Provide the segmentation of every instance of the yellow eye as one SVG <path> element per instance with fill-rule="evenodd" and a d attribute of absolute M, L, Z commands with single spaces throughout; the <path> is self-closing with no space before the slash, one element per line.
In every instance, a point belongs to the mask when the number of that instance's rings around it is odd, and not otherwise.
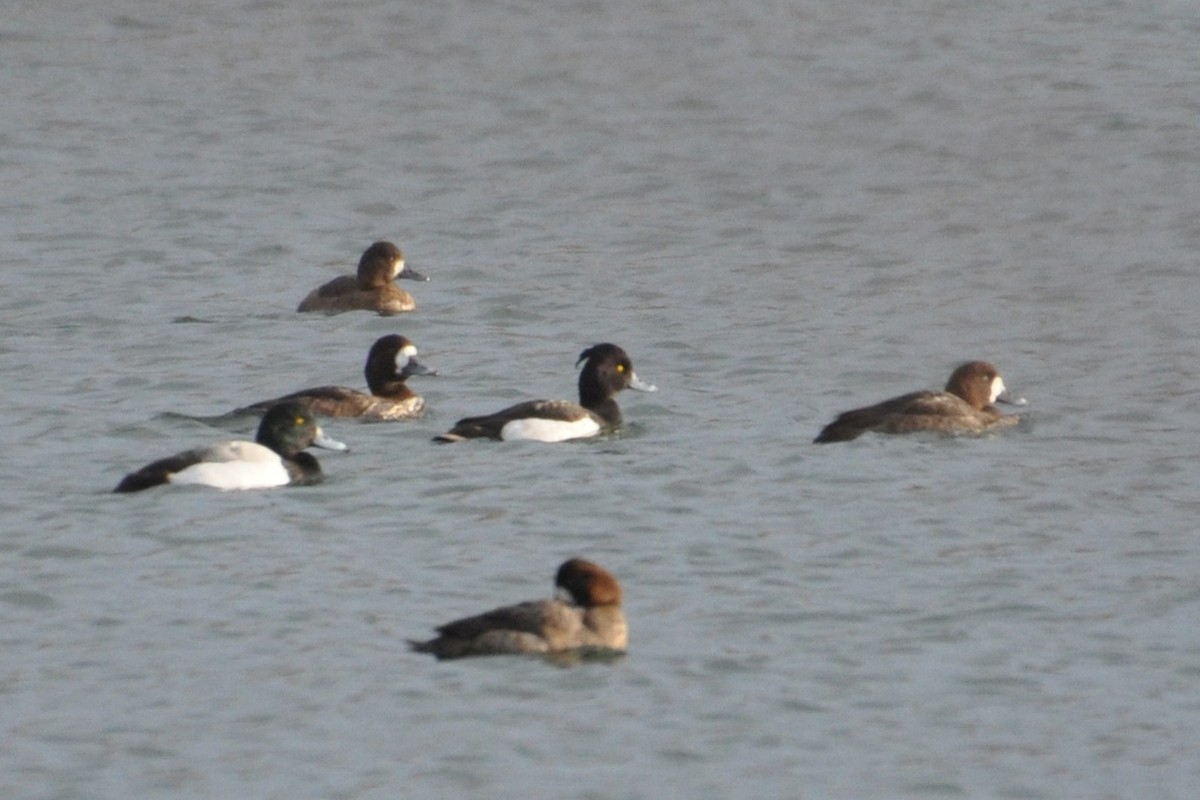
<path fill-rule="evenodd" d="M 616 367 L 616 371 L 619 372 L 624 372 L 626 367 L 622 364 L 618 364 Z"/>
<path fill-rule="evenodd" d="M 302 426 L 306 423 L 306 419 L 302 416 L 297 416 L 295 419 L 296 424 Z"/>

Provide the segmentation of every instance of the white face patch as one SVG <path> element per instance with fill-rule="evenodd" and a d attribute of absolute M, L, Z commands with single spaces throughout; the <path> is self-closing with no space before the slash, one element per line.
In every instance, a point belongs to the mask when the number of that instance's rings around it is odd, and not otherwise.
<path fill-rule="evenodd" d="M 391 278 L 394 280 L 403 271 L 405 264 L 404 258 L 397 258 L 392 266 Z"/>
<path fill-rule="evenodd" d="M 412 345 L 406 345 L 397 352 L 395 359 L 396 371 L 403 371 L 408 364 L 410 359 L 416 357 L 417 353 L 416 347 Z"/>
<path fill-rule="evenodd" d="M 998 397 L 1006 391 L 1005 385 L 1001 377 L 997 374 L 992 383 L 989 404 L 994 403 Z"/>
<path fill-rule="evenodd" d="M 546 442 L 558 442 L 593 436 L 600 432 L 600 426 L 589 415 L 578 420 L 572 421 L 557 420 L 534 417 L 514 420 L 506 424 L 501 431 L 501 438 L 506 441 L 517 440 L 528 440 Z"/>

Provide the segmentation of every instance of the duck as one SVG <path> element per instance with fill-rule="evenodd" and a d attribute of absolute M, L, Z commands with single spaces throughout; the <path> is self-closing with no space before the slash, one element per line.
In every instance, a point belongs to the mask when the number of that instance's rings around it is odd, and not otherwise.
<path fill-rule="evenodd" d="M 439 374 L 417 360 L 417 348 L 410 340 L 400 334 L 391 334 L 378 338 L 369 350 L 364 370 L 369 394 L 344 386 L 321 386 L 300 390 L 272 400 L 258 402 L 235 410 L 233 414 L 261 414 L 268 408 L 281 402 L 298 401 L 306 403 L 311 412 L 320 416 L 338 418 L 355 418 L 365 421 L 392 421 L 419 418 L 426 409 L 425 400 L 406 385 L 406 379 L 412 375 L 435 376 Z"/>
<path fill-rule="evenodd" d="M 544 442 L 558 442 L 595 436 L 619 428 L 623 420 L 614 396 L 625 388 L 648 392 L 657 391 L 657 387 L 640 380 L 635 373 L 629 356 L 621 347 L 610 343 L 601 343 L 584 350 L 575 365 L 584 364 L 579 376 L 579 403 L 563 400 L 534 400 L 516 404 L 493 414 L 460 419 L 450 431 L 435 437 L 437 442 L 456 442 L 474 438 L 485 438 L 495 440 L 530 440 Z"/>
<path fill-rule="evenodd" d="M 271 407 L 262 418 L 254 441 L 229 441 L 209 446 L 194 448 L 153 462 L 125 476 L 114 490 L 115 494 L 137 492 L 161 485 L 201 485 L 225 490 L 262 488 L 317 482 L 323 475 L 315 457 L 303 451 L 311 445 L 341 452 L 348 449 L 346 445 L 325 436 L 306 406 L 298 402 L 284 402 Z"/>
<path fill-rule="evenodd" d="M 436 628 L 438 636 L 426 641 L 409 640 L 409 646 L 416 652 L 432 654 L 440 660 L 476 656 L 508 654 L 537 654 L 550 655 L 584 651 L 605 654 L 622 654 L 628 646 L 628 626 L 621 607 L 622 591 L 617 579 L 608 571 L 594 562 L 579 558 L 571 558 L 560 565 L 555 576 L 556 598 L 535 600 L 502 607 L 477 615 L 459 619 Z"/>
<path fill-rule="evenodd" d="M 429 278 L 408 267 L 401 249 L 389 241 L 377 241 L 365 250 L 360 259 L 356 276 L 345 275 L 337 277 L 310 292 L 298 306 L 297 312 L 322 312 L 333 314 L 356 310 L 375 311 L 382 316 L 415 310 L 416 305 L 411 295 L 394 284 L 395 279 L 402 278 L 427 282 Z"/>
<path fill-rule="evenodd" d="M 822 430 L 813 442 L 820 443 L 850 441 L 869 431 L 888 434 L 897 434 L 927 431 L 958 435 L 979 434 L 1019 424 L 1021 416 L 1003 414 L 994 407 L 995 401 L 1007 402 L 1005 384 L 995 366 L 985 361 L 969 361 L 958 366 L 952 373 L 943 391 L 918 391 L 898 396 L 874 405 L 843 412 Z"/>

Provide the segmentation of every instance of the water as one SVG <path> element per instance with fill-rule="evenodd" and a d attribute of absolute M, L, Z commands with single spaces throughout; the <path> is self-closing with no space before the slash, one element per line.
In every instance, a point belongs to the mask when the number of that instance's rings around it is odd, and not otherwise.
<path fill-rule="evenodd" d="M 1193 797 L 1200 771 L 1196 446 L 1198 201 L 1196 13 L 1190 4 L 864 3 L 572 3 L 192 2 L 183 8 L 128 1 L 29 6 L 0 16 L 6 110 L 0 121 L 0 364 L 5 374 L 0 547 L 0 794 L 7 798 L 242 797 Z M 409 335 L 442 377 L 412 380 L 432 410 L 414 424 L 325 426 L 354 451 L 319 454 L 330 480 L 315 488 L 229 494 L 187 490 L 108 495 L 123 473 L 159 456 L 229 434 L 193 419 L 320 382 L 359 385 L 369 343 L 391 331 Z M 564 669 L 513 658 L 439 664 L 403 646 L 454 616 L 549 593 L 554 567 L 572 554 L 599 560 L 624 581 L 633 642 L 623 661 Z M 629 427 L 620 438 L 558 446 L 428 443 L 457 418 L 527 397 L 572 395 L 576 354 L 609 339 L 623 345 L 659 394 L 621 396 Z M 817 448 L 809 440 L 839 410 L 942 381 L 965 358 L 992 359 L 1030 404 L 1025 429 L 982 440 L 877 439 Z M 402 317 L 295 315 L 294 305 L 378 238 L 395 239 L 432 282 L 412 287 L 419 311 Z"/>

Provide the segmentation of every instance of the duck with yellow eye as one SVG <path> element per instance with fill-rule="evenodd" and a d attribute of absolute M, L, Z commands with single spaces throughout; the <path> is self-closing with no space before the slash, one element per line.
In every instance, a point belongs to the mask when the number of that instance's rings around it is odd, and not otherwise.
<path fill-rule="evenodd" d="M 474 438 L 484 438 L 496 440 L 529 440 L 545 442 L 558 442 L 594 436 L 620 428 L 623 418 L 614 396 L 625 388 L 648 392 L 658 391 L 655 386 L 642 382 L 635 373 L 630 359 L 626 352 L 616 344 L 602 343 L 582 351 L 577 364 L 584 363 L 578 382 L 580 399 L 578 403 L 565 400 L 536 400 L 524 402 L 489 415 L 461 419 L 449 432 L 435 437 L 435 441 L 456 442 Z"/>
<path fill-rule="evenodd" d="M 225 490 L 263 488 L 316 482 L 323 474 L 315 457 L 303 450 L 311 446 L 342 451 L 347 449 L 346 445 L 326 437 L 302 403 L 288 402 L 272 406 L 262 418 L 254 441 L 229 441 L 185 451 L 153 462 L 126 476 L 113 491 L 120 493 L 135 492 L 165 484 L 180 485 L 201 485 Z"/>

